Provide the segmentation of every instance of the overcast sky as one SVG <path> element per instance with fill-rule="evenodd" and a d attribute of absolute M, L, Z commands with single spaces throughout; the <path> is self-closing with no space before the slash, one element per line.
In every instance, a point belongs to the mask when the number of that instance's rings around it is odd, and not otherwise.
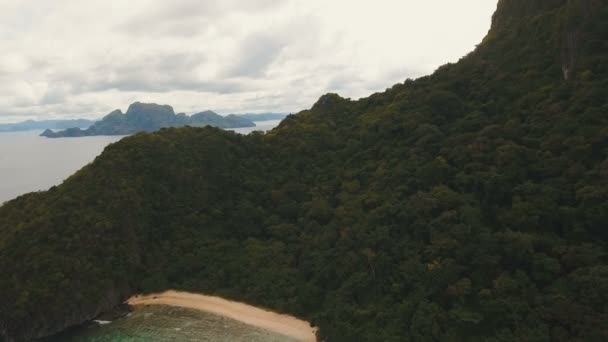
<path fill-rule="evenodd" d="M 444 63 L 456 61 L 474 48 L 488 31 L 497 0 L 167 0 L 0 0 L 0 122 L 54 118 L 99 118 L 114 109 L 126 110 L 129 104 L 136 101 L 169 104 L 178 112 L 190 113 L 210 109 L 223 113 L 274 111 L 296 112 L 310 107 L 323 93 L 332 92 L 355 99 L 387 88 L 396 83 L 428 74 Z"/>

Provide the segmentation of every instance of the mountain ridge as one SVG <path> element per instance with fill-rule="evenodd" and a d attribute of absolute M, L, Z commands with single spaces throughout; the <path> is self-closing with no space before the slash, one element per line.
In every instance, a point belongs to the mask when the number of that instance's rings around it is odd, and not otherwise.
<path fill-rule="evenodd" d="M 151 132 L 162 128 L 171 127 L 177 127 L 190 125 L 195 126 L 202 126 L 209 125 L 222 128 L 256 127 L 252 120 L 232 115 L 224 117 L 212 111 L 208 111 L 202 112 L 188 116 L 182 113 L 176 114 L 171 106 L 137 102 L 130 105 L 126 113 L 124 113 L 120 110 L 115 110 L 107 115 L 101 120 L 95 123 L 88 128 L 84 130 L 77 128 L 71 128 L 64 131 L 54 132 L 49 129 L 45 130 L 41 135 L 49 138 L 76 137 L 103 135 L 128 135 L 139 132 Z"/>

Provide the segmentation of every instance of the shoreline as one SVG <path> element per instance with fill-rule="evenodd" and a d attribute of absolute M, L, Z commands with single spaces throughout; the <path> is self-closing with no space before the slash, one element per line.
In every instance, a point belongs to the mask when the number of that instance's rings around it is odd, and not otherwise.
<path fill-rule="evenodd" d="M 231 301 L 218 297 L 192 293 L 171 290 L 160 293 L 145 295 L 137 295 L 132 297 L 127 300 L 127 304 L 134 306 L 143 305 L 166 305 L 198 310 L 215 314 L 239 321 L 243 323 L 306 342 L 317 342 L 316 335 L 317 328 L 312 327 L 310 323 L 288 315 L 280 314 L 243 303 L 239 302 Z"/>

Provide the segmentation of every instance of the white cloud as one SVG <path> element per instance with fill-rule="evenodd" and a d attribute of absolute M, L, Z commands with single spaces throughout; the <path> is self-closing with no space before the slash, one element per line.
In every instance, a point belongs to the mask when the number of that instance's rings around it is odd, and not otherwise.
<path fill-rule="evenodd" d="M 429 73 L 444 63 L 456 61 L 479 43 L 487 31 L 497 0 L 378 0 L 374 1 L 320 0 L 106 0 L 57 0 L 45 2 L 33 0 L 0 0 L 0 122 L 23 118 L 78 117 L 97 118 L 116 108 L 126 109 L 133 100 L 171 104 L 178 111 L 190 112 L 211 109 L 224 113 L 250 111 L 297 111 L 310 107 L 319 96 L 327 92 L 337 92 L 346 97 L 358 98 L 389 87 L 395 83 Z"/>
<path fill-rule="evenodd" d="M 0 75 L 3 75 L 15 73 L 21 73 L 27 70 L 29 66 L 27 60 L 21 55 L 13 53 L 6 53 L 0 57 Z"/>

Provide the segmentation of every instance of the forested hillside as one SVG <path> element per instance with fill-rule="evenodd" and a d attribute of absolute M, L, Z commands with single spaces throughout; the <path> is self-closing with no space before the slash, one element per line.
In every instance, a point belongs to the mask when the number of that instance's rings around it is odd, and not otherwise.
<path fill-rule="evenodd" d="M 25 195 L 0 207 L 0 340 L 19 341 L 47 335 L 92 318 L 134 293 L 174 288 L 219 295 L 297 315 L 319 326 L 322 340 L 333 341 L 608 341 L 608 76 L 608 3 L 604 0 L 500 0 L 490 32 L 476 50 L 457 63 L 444 66 L 430 76 L 400 84 L 356 102 L 328 93 L 309 110 L 287 117 L 274 131 L 243 136 L 213 128 L 174 128 L 131 136 L 107 147 L 101 156 L 60 185 L 46 192 Z"/>

